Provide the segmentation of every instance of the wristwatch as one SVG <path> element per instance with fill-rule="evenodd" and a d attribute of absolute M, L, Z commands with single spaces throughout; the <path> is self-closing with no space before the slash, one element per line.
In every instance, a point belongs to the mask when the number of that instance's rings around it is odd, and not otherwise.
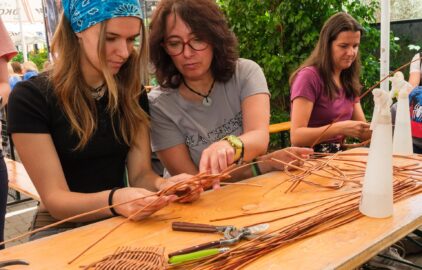
<path fill-rule="evenodd" d="M 229 135 L 223 138 L 223 140 L 225 140 L 233 147 L 235 151 L 235 155 L 234 160 L 237 161 L 242 162 L 244 153 L 244 145 L 240 138 L 234 135 Z"/>

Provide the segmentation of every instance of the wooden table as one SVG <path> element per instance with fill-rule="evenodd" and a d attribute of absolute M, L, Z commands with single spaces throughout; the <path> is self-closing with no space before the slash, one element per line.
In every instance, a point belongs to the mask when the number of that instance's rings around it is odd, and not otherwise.
<path fill-rule="evenodd" d="M 6 249 L 0 252 L 0 260 L 15 259 L 25 259 L 32 264 L 28 267 L 14 266 L 10 269 L 78 269 L 82 265 L 86 265 L 112 253 L 118 246 L 133 246 L 160 245 L 166 247 L 166 252 L 170 252 L 186 247 L 221 238 L 215 234 L 176 232 L 171 231 L 171 221 L 184 221 L 208 223 L 210 219 L 242 213 L 246 206 L 255 210 L 261 210 L 299 204 L 321 198 L 330 197 L 343 191 L 328 191 L 302 184 L 293 193 L 285 194 L 284 191 L 289 184 L 284 184 L 271 192 L 267 192 L 287 176 L 283 173 L 276 172 L 247 180 L 247 182 L 260 184 L 264 187 L 242 186 L 228 186 L 216 191 L 209 192 L 203 195 L 200 200 L 190 205 L 174 204 L 162 210 L 147 220 L 138 223 L 132 222 L 122 226 L 72 264 L 66 264 L 88 246 L 123 220 L 121 216 L 53 236 Z M 364 217 L 338 228 L 281 248 L 249 265 L 246 269 L 264 269 L 268 270 L 283 269 L 350 269 L 363 263 L 383 249 L 395 242 L 422 224 L 422 194 L 395 204 L 393 217 L 382 219 L 375 219 Z M 217 224 L 230 224 L 241 226 L 272 218 L 275 214 L 268 214 L 214 223 Z M 303 217 L 299 216 L 272 223 L 270 229 L 289 224 Z"/>
<path fill-rule="evenodd" d="M 40 201 L 40 197 L 36 190 L 36 189 L 26 171 L 24 167 L 20 162 L 6 158 L 4 157 L 8 172 L 8 178 L 9 182 L 8 183 L 9 187 L 17 192 L 25 195 L 35 200 Z M 10 204 L 20 203 L 18 202 L 26 201 L 27 199 L 22 200 L 20 197 L 14 201 Z"/>

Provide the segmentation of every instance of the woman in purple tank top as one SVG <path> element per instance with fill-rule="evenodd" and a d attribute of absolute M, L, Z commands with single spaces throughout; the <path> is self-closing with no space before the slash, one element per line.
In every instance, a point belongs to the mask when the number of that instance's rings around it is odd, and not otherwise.
<path fill-rule="evenodd" d="M 290 77 L 291 91 L 291 141 L 294 146 L 314 146 L 315 151 L 321 152 L 335 152 L 340 150 L 340 145 L 345 137 L 353 137 L 363 140 L 369 139 L 371 133 L 359 100 L 361 85 L 359 81 L 360 67 L 359 46 L 363 28 L 353 17 L 346 13 L 341 12 L 334 15 L 327 20 L 322 28 L 318 42 L 312 53 L 305 61 Z"/>

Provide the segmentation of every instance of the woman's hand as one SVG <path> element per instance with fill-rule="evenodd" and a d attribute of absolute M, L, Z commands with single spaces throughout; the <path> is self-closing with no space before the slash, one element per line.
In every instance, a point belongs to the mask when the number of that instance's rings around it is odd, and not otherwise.
<path fill-rule="evenodd" d="M 292 147 L 287 148 L 283 149 L 272 152 L 261 157 L 258 159 L 266 161 L 261 165 L 263 173 L 276 170 L 283 170 L 285 166 L 284 164 L 270 159 L 273 159 L 271 158 L 283 161 L 285 163 L 289 163 L 293 162 L 294 165 L 298 166 L 302 166 L 302 161 L 294 156 L 299 157 L 303 159 L 308 159 L 309 155 L 313 154 L 314 150 L 310 148 Z"/>
<path fill-rule="evenodd" d="M 201 192 L 203 192 L 203 188 L 199 185 L 189 184 L 185 184 L 187 185 L 183 185 L 176 189 L 176 193 L 175 194 L 177 197 L 179 202 L 184 203 L 192 202 L 198 199 L 199 199 Z M 162 184 L 159 186 L 160 190 L 165 189 L 171 187 L 180 182 L 183 181 L 187 180 L 193 177 L 192 175 L 183 173 L 163 180 Z"/>
<path fill-rule="evenodd" d="M 117 204 L 134 200 L 136 201 L 130 203 L 124 204 L 114 207 L 115 211 L 119 214 L 126 217 L 130 217 L 131 220 L 138 221 L 144 219 L 152 214 L 168 205 L 171 202 L 176 200 L 177 196 L 173 195 L 169 196 L 165 196 L 157 197 L 154 193 L 142 188 L 134 188 L 126 187 L 128 188 L 117 189 L 113 195 L 113 204 Z M 139 210 L 143 209 L 142 211 Z M 139 213 L 136 212 L 140 211 Z M 133 214 L 137 213 L 136 215 Z"/>
<path fill-rule="evenodd" d="M 221 140 L 212 144 L 202 152 L 202 153 L 199 165 L 199 169 L 200 173 L 205 172 L 209 172 L 213 174 L 217 174 L 222 172 L 224 170 L 230 165 L 234 163 L 235 152 L 234 148 L 230 144 L 230 143 L 225 140 Z"/>
<path fill-rule="evenodd" d="M 219 174 L 229 166 L 235 162 L 234 158 L 235 156 L 235 151 L 233 147 L 225 140 L 221 140 L 212 144 L 202 152 L 202 153 L 199 165 L 199 169 L 200 173 L 205 172 L 209 172 L 213 174 Z M 216 180 L 213 184 L 213 189 L 217 189 L 220 187 L 219 180 Z"/>
<path fill-rule="evenodd" d="M 370 130 L 370 124 L 362 121 L 346 120 L 347 121 L 342 121 L 337 123 L 337 127 L 339 128 L 340 132 L 340 134 L 350 137 L 361 138 L 366 138 L 371 131 Z"/>

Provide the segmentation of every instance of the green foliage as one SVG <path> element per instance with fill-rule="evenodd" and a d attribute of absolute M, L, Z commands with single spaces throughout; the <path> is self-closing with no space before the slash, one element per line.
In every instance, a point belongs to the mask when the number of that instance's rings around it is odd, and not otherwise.
<path fill-rule="evenodd" d="M 38 52 L 32 51 L 28 53 L 28 59 L 36 64 L 40 72 L 43 68 L 43 66 L 44 62 L 48 60 L 48 51 L 46 50 L 39 50 Z M 23 56 L 22 52 L 20 52 L 10 61 L 16 61 L 22 63 L 24 62 Z"/>
<path fill-rule="evenodd" d="M 23 54 L 24 53 L 20 52 L 10 61 L 23 63 L 24 59 L 23 61 Z"/>
<path fill-rule="evenodd" d="M 380 32 L 374 25 L 375 21 L 376 1 L 368 5 L 363 4 L 359 1 L 337 0 L 297 0 L 293 1 L 271 0 L 218 0 L 219 4 L 225 13 L 232 28 L 238 38 L 241 57 L 254 60 L 263 68 L 272 95 L 271 106 L 271 122 L 274 123 L 287 120 L 289 117 L 290 103 L 289 99 L 290 91 L 288 80 L 290 75 L 309 55 L 317 42 L 323 23 L 332 15 L 341 11 L 347 12 L 359 21 L 365 30 L 360 49 L 362 62 L 362 76 L 361 80 L 365 90 L 379 80 L 379 48 Z M 372 99 L 369 94 L 362 102 L 365 112 L 372 113 Z M 399 49 L 393 42 L 391 48 L 393 53 Z"/>
<path fill-rule="evenodd" d="M 30 52 L 29 55 L 29 60 L 33 61 L 37 66 L 40 71 L 43 70 L 43 66 L 44 62 L 48 60 L 48 51 L 46 50 L 41 50 L 37 53 L 34 51 Z"/>

